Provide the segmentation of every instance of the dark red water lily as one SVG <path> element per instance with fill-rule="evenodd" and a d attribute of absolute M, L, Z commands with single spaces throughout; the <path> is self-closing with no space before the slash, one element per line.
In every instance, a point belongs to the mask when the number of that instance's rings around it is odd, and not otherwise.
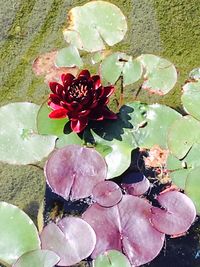
<path fill-rule="evenodd" d="M 79 73 L 78 77 L 74 77 L 72 74 L 68 73 L 61 76 L 62 84 L 55 82 L 50 82 L 49 87 L 53 93 L 50 94 L 48 104 L 53 110 L 49 115 L 50 118 L 55 119 L 63 118 L 68 117 L 71 122 L 71 128 L 74 132 L 78 133 L 84 130 L 87 125 L 89 120 L 117 119 L 116 115 L 108 109 L 107 105 L 109 101 L 109 96 L 114 92 L 114 86 L 110 86 L 102 87 L 100 77 L 97 75 L 91 76 L 89 70 L 83 70 Z"/>

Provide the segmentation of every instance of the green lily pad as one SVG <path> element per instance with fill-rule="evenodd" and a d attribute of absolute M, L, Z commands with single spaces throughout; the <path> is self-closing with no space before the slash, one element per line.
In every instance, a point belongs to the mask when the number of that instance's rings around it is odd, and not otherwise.
<path fill-rule="evenodd" d="M 131 151 L 137 147 L 132 147 L 131 145 L 124 141 L 119 141 L 115 139 L 111 141 L 107 141 L 99 136 L 97 134 L 93 133 L 93 137 L 94 137 L 98 152 L 102 154 L 102 156 L 105 156 L 105 160 L 108 166 L 107 179 L 111 179 L 120 175 L 126 170 L 127 170 L 130 165 L 131 161 Z M 107 148 L 106 155 L 104 154 L 105 152 L 105 145 Z M 101 150 L 101 145 L 103 146 Z"/>
<path fill-rule="evenodd" d="M 0 261 L 1 263 L 10 265 L 14 263 L 17 259 L 25 253 L 30 251 L 35 250 L 40 248 L 40 242 L 38 233 L 36 227 L 30 218 L 21 210 L 15 206 L 4 202 L 0 202 L 0 219 L 1 217 L 0 224 Z"/>
<path fill-rule="evenodd" d="M 194 143 L 198 143 L 200 139 L 200 122 L 195 119 L 191 116 L 188 115 L 181 118 L 180 118 L 173 123 L 169 130 L 168 137 L 168 147 L 171 153 L 175 156 L 180 159 L 184 158 L 187 153 Z"/>
<path fill-rule="evenodd" d="M 26 253 L 21 256 L 13 266 L 14 267 L 53 267 L 58 263 L 60 259 L 53 251 L 45 250 L 34 250 L 36 251 L 31 251 Z"/>
<path fill-rule="evenodd" d="M 107 57 L 103 60 L 100 66 L 100 73 L 103 80 L 112 84 L 115 84 L 116 82 L 119 78 L 122 72 L 124 64 L 124 61 L 128 60 L 128 56 L 124 53 L 120 53 L 116 52 L 118 53 L 114 53 Z"/>
<path fill-rule="evenodd" d="M 190 150 L 184 158 L 185 159 L 180 160 L 171 154 L 168 156 L 167 163 L 167 168 L 170 172 L 170 177 L 174 183 L 175 184 L 179 187 L 183 189 L 185 189 L 185 187 L 188 174 L 189 176 L 190 171 L 200 166 L 199 157 L 200 159 L 200 144 L 194 144 Z"/>
<path fill-rule="evenodd" d="M 83 66 L 83 62 L 79 54 L 79 52 L 77 48 L 75 46 L 71 45 L 69 46 L 58 51 L 58 52 L 55 59 L 55 63 L 57 67 L 81 67 Z"/>
<path fill-rule="evenodd" d="M 42 104 L 38 112 L 37 117 L 37 129 L 39 134 L 46 135 L 53 135 L 58 136 L 63 135 L 63 130 L 65 125 L 68 121 L 68 119 L 67 118 L 59 119 L 50 119 L 48 115 L 49 115 L 52 110 L 47 104 L 46 102 Z"/>
<path fill-rule="evenodd" d="M 135 140 L 139 147 L 150 148 L 155 145 L 159 145 L 161 148 L 166 149 L 167 147 L 167 135 L 169 128 L 176 119 L 182 117 L 179 113 L 172 109 L 166 106 L 158 104 L 149 105 L 138 102 L 133 102 L 135 103 L 130 103 L 126 105 L 133 109 L 133 112 L 129 114 L 130 118 L 129 122 L 133 125 L 133 129 L 131 130 Z M 123 111 L 123 106 L 122 109 Z"/>
<path fill-rule="evenodd" d="M 154 55 L 148 54 L 144 54 L 137 58 L 142 64 L 145 71 L 144 77 L 145 81 L 142 86 L 143 89 L 146 89 L 151 92 L 154 93 L 161 95 L 167 94 L 175 85 L 177 81 L 177 72 L 175 67 L 171 62 L 167 60 Z"/>
<path fill-rule="evenodd" d="M 39 161 L 48 156 L 50 152 L 54 149 L 56 137 L 54 136 L 42 136 L 37 133 L 36 120 L 37 114 L 39 109 L 38 105 L 26 102 L 20 103 L 12 103 L 4 106 L 0 108 L 0 121 L 1 125 L 0 136 L 0 161 L 2 161 L 11 164 L 30 164 Z"/>
<path fill-rule="evenodd" d="M 137 60 L 132 60 L 132 57 L 125 54 L 126 53 L 121 53 L 117 52 L 110 55 L 103 60 L 100 66 L 100 71 L 102 79 L 107 82 L 113 84 L 115 84 L 121 75 L 123 75 L 123 82 L 124 86 L 129 85 L 137 81 L 141 78 L 143 70 L 141 63 Z"/>
<path fill-rule="evenodd" d="M 197 210 L 197 213 L 200 213 L 200 167 L 198 167 L 190 171 L 187 177 L 185 189 L 185 193 L 191 198 L 194 203 Z"/>
<path fill-rule="evenodd" d="M 83 145 L 83 142 L 76 133 L 72 132 L 70 134 L 66 134 L 59 136 L 58 140 L 56 142 L 56 148 L 61 148 L 66 146 L 67 145 L 75 144 L 79 145 Z"/>
<path fill-rule="evenodd" d="M 199 80 L 200 78 L 200 68 L 196 68 L 192 70 L 189 74 L 189 78 L 193 80 Z"/>
<path fill-rule="evenodd" d="M 69 13 L 69 24 L 68 28 L 64 32 L 64 37 L 67 42 L 75 46 L 79 49 L 85 50 L 89 52 L 93 52 L 105 49 L 104 41 L 110 46 L 114 45 L 122 40 L 127 30 L 127 25 L 126 18 L 118 7 L 110 3 L 102 1 L 92 1 L 84 5 L 73 8 Z"/>
<path fill-rule="evenodd" d="M 193 116 L 195 118 L 199 120 L 200 120 L 200 109 L 199 105 L 200 101 L 200 80 L 198 80 L 198 81 L 186 83 L 183 87 L 183 93 L 181 99 L 186 112 Z"/>
<path fill-rule="evenodd" d="M 132 57 L 129 61 L 124 64 L 123 73 L 123 78 L 124 86 L 129 85 L 136 82 L 142 77 L 143 69 L 141 63 L 136 59 L 137 60 L 132 60 Z"/>
<path fill-rule="evenodd" d="M 128 259 L 125 255 L 120 252 L 116 250 L 109 250 L 104 253 L 99 255 L 95 260 L 94 263 L 94 267 L 131 267 L 131 265 Z"/>

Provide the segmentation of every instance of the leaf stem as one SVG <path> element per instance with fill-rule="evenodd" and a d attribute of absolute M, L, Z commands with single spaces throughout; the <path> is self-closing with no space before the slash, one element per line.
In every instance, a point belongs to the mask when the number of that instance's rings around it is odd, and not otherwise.
<path fill-rule="evenodd" d="M 43 170 L 45 169 L 40 166 L 36 164 L 29 164 L 27 165 L 35 167 L 42 171 L 45 171 Z"/>
<path fill-rule="evenodd" d="M 124 86 L 123 75 L 121 75 L 120 78 L 120 83 L 121 81 L 120 88 L 120 95 L 119 104 L 119 108 L 123 105 L 124 101 Z"/>

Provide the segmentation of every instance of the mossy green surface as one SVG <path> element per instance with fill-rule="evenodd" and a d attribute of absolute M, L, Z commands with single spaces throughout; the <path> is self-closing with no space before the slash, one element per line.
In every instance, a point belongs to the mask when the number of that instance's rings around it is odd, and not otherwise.
<path fill-rule="evenodd" d="M 0 31 L 0 56 L 1 60 L 0 69 L 0 104 L 3 105 L 10 102 L 23 101 L 30 101 L 40 104 L 49 91 L 48 87 L 44 84 L 42 78 L 35 77 L 32 71 L 32 62 L 39 54 L 50 51 L 54 48 L 61 48 L 65 46 L 62 34 L 62 29 L 67 23 L 66 13 L 73 7 L 86 3 L 89 1 L 57 0 L 5 0 L 1 2 L 0 16 L 3 22 Z M 143 53 L 151 53 L 162 56 L 174 63 L 179 72 L 179 80 L 174 90 L 164 97 L 150 95 L 144 91 L 140 92 L 137 99 L 150 103 L 157 102 L 166 104 L 176 108 L 180 107 L 180 100 L 181 86 L 187 78 L 189 72 L 200 64 L 200 1 L 198 0 L 167 0 L 110 0 L 109 2 L 116 4 L 122 11 L 128 19 L 128 32 L 124 40 L 112 49 L 115 51 L 127 52 L 135 57 Z M 43 197 L 45 181 L 42 171 L 32 166 L 23 167 L 0 164 L 0 182 L 1 188 L 0 199 L 15 204 L 27 211 L 30 216 L 35 217 L 38 205 Z M 127 88 L 125 95 L 128 100 L 134 99 L 139 84 Z"/>

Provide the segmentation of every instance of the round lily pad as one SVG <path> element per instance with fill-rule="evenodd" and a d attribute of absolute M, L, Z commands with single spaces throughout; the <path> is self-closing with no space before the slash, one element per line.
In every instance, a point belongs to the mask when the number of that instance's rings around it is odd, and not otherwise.
<path fill-rule="evenodd" d="M 188 113 L 198 120 L 200 120 L 200 105 L 199 107 L 200 99 L 200 80 L 197 81 L 189 82 L 184 85 L 183 88 L 183 93 L 181 99 L 184 107 L 187 113 Z"/>
<path fill-rule="evenodd" d="M 189 74 L 189 78 L 193 80 L 199 80 L 200 78 L 200 68 L 196 68 L 192 70 Z"/>
<path fill-rule="evenodd" d="M 102 253 L 106 252 L 108 250 L 115 249 L 124 252 L 133 266 L 139 266 L 152 260 L 160 251 L 163 245 L 165 235 L 155 229 L 150 223 L 151 205 L 145 200 L 136 196 L 125 195 L 119 203 L 113 207 L 107 208 L 101 206 L 95 203 L 86 210 L 83 215 L 83 219 L 89 223 L 95 231 L 97 239 L 96 245 L 91 257 L 95 259 Z"/>
<path fill-rule="evenodd" d="M 47 250 L 34 250 L 36 251 L 31 251 L 26 253 L 21 256 L 13 266 L 14 267 L 53 267 L 58 263 L 60 259 L 53 251 Z"/>
<path fill-rule="evenodd" d="M 181 160 L 177 159 L 176 157 L 171 154 L 168 156 L 167 163 L 167 168 L 169 171 L 169 173 L 170 177 L 175 184 L 179 187 L 185 190 L 186 181 L 188 174 L 189 176 L 190 171 L 200 166 L 199 158 L 200 156 L 200 145 L 198 144 L 194 144 L 185 157 Z"/>
<path fill-rule="evenodd" d="M 200 122 L 192 117 L 188 115 L 181 118 L 180 118 L 173 123 L 169 130 L 168 137 L 168 147 L 171 153 L 178 158 L 181 159 L 185 156 L 194 143 L 198 143 L 200 139 Z"/>
<path fill-rule="evenodd" d="M 154 145 L 158 145 L 162 148 L 167 149 L 167 136 L 169 129 L 175 120 L 176 120 L 182 116 L 179 113 L 172 109 L 164 105 L 156 104 L 149 105 L 138 102 L 130 103 L 125 105 L 125 106 L 121 108 L 121 113 L 123 113 L 123 109 L 127 107 L 132 108 L 132 112 L 128 113 L 129 119 L 129 123 L 131 123 L 132 127 L 131 131 L 134 138 L 139 147 L 147 148 L 151 149 Z"/>
<path fill-rule="evenodd" d="M 48 183 L 54 192 L 60 195 L 66 199 L 70 198 L 72 200 L 78 199 L 90 196 L 92 193 L 93 187 L 99 182 L 105 180 L 107 172 L 107 168 L 105 160 L 101 156 L 95 149 L 91 148 L 86 148 L 79 145 L 69 145 L 55 151 L 48 160 L 46 164 L 45 171 L 46 178 Z"/>
<path fill-rule="evenodd" d="M 122 183 L 123 190 L 124 188 L 128 194 L 136 196 L 139 196 L 145 193 L 146 193 L 150 186 L 150 182 L 149 181 L 145 176 L 141 174 L 142 175 L 142 179 L 143 180 L 134 182 L 134 174 L 132 174 L 132 179 L 130 177 L 130 180 L 132 180 L 132 183 L 130 182 L 128 183 Z M 121 181 L 123 182 L 123 180 Z"/>
<path fill-rule="evenodd" d="M 197 210 L 198 214 L 200 214 L 200 167 L 196 167 L 198 168 L 195 168 L 189 172 L 187 178 L 185 188 L 185 193 L 191 198 L 194 203 Z"/>
<path fill-rule="evenodd" d="M 120 252 L 116 250 L 109 250 L 104 253 L 99 255 L 95 260 L 94 263 L 94 267 L 131 267 L 130 263 L 128 259 L 125 255 Z"/>
<path fill-rule="evenodd" d="M 30 164 L 39 161 L 48 156 L 50 152 L 54 149 L 56 137 L 54 136 L 42 136 L 37 133 L 36 119 L 39 108 L 38 105 L 26 102 L 21 103 L 12 103 L 4 106 L 0 108 L 0 121 L 1 125 L 0 136 L 0 161 L 12 164 Z"/>
<path fill-rule="evenodd" d="M 164 209 L 161 209 L 156 207 L 152 207 L 152 214 L 151 221 L 154 227 L 159 231 L 169 235 L 176 235 L 181 234 L 187 231 L 190 227 L 194 221 L 196 216 L 196 211 L 193 203 L 191 199 L 184 194 L 177 191 L 169 191 L 158 196 L 157 199 L 160 204 Z"/>
<path fill-rule="evenodd" d="M 122 192 L 120 187 L 115 183 L 111 181 L 103 181 L 99 183 L 94 187 L 92 192 L 93 198 L 99 205 L 106 207 L 110 207 L 116 205 L 122 198 Z"/>
<path fill-rule="evenodd" d="M 132 60 L 132 57 L 127 55 L 124 53 L 122 53 L 117 52 L 110 55 L 103 60 L 100 66 L 100 70 L 101 76 L 103 80 L 112 84 L 115 84 L 118 79 L 119 79 L 120 75 L 123 75 L 123 82 L 124 86 L 131 84 L 137 81 L 141 78 L 143 70 L 142 66 L 139 60 Z"/>
<path fill-rule="evenodd" d="M 21 210 L 15 206 L 4 202 L 0 202 L 0 261 L 1 263 L 11 265 L 20 257 L 25 253 L 30 251 L 35 250 L 40 248 L 40 242 L 36 226 L 34 224 L 30 218 Z"/>
<path fill-rule="evenodd" d="M 79 54 L 78 49 L 74 46 L 71 45 L 69 46 L 58 51 L 58 52 L 55 59 L 55 63 L 57 67 L 82 67 L 83 63 L 83 62 Z"/>
<path fill-rule="evenodd" d="M 53 135 L 58 136 L 63 135 L 63 132 L 65 124 L 69 121 L 68 120 L 67 118 L 59 119 L 50 119 L 48 115 L 51 113 L 52 109 L 48 106 L 46 102 L 44 102 L 41 106 L 38 112 L 37 117 L 37 129 L 39 134 L 49 135 Z"/>
<path fill-rule="evenodd" d="M 72 44 L 78 48 L 85 50 L 89 52 L 93 52 L 105 49 L 104 41 L 110 46 L 114 45 L 122 40 L 127 30 L 127 25 L 126 18 L 118 7 L 110 3 L 102 1 L 91 1 L 85 5 L 73 8 L 69 13 L 69 24 L 68 28 L 64 32 L 64 37 L 67 42 Z"/>
<path fill-rule="evenodd" d="M 42 231 L 41 236 L 42 248 L 54 251 L 60 258 L 60 262 L 59 260 L 58 266 L 70 266 L 75 264 L 88 257 L 92 252 L 95 246 L 96 241 L 96 237 L 94 231 L 90 225 L 86 222 L 80 218 L 76 217 L 66 217 L 59 221 L 57 225 L 53 223 L 48 224 Z"/>
<path fill-rule="evenodd" d="M 137 58 L 139 59 L 142 64 L 145 71 L 144 78 L 145 78 L 145 82 L 143 83 L 142 88 L 154 93 L 161 95 L 167 94 L 175 85 L 177 81 L 177 72 L 175 67 L 171 62 L 167 60 L 154 55 L 148 54 L 144 54 Z"/>

